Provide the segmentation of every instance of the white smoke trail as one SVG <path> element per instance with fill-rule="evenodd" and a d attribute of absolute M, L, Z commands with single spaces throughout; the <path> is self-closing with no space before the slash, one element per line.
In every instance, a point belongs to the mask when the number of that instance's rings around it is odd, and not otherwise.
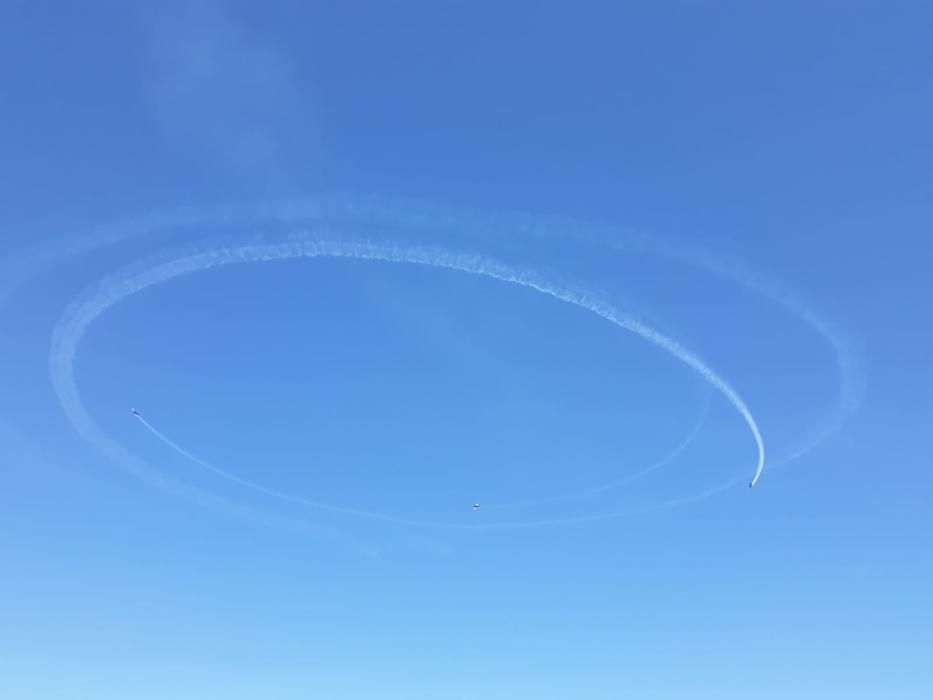
<path fill-rule="evenodd" d="M 431 525 L 429 522 L 403 518 L 329 504 L 309 499 L 273 489 L 235 475 L 193 454 L 160 431 L 140 415 L 136 415 L 137 420 L 161 442 L 190 461 L 222 478 L 244 487 L 275 498 L 306 506 L 339 514 L 387 521 L 402 524 L 421 526 Z"/>
<path fill-rule="evenodd" d="M 760 430 L 745 402 L 729 384 L 695 355 L 674 340 L 658 332 L 592 294 L 560 286 L 531 271 L 518 269 L 487 258 L 422 247 L 319 239 L 303 235 L 292 237 L 285 243 L 241 245 L 189 255 L 159 264 L 138 274 L 114 276 L 104 281 L 90 298 L 72 305 L 54 329 L 50 361 L 52 384 L 67 415 L 80 433 L 106 450 L 121 449 L 103 434 L 83 407 L 74 378 L 73 362 L 81 339 L 87 327 L 109 308 L 123 299 L 148 287 L 182 275 L 232 264 L 300 258 L 333 257 L 428 265 L 483 276 L 529 288 L 589 311 L 661 348 L 690 367 L 729 401 L 748 426 L 757 448 L 758 456 L 752 483 L 756 482 L 763 469 L 765 452 Z M 402 519 L 395 520 L 412 524 L 426 524 Z"/>
<path fill-rule="evenodd" d="M 673 240 L 615 226 L 581 222 L 558 217 L 539 217 L 519 214 L 491 217 L 474 214 L 473 219 L 459 217 L 460 224 L 488 232 L 492 237 L 501 236 L 507 231 L 519 231 L 534 238 L 560 241 L 569 240 L 598 249 L 652 255 L 688 267 L 696 268 L 731 281 L 751 292 L 771 301 L 804 323 L 829 346 L 835 358 L 839 389 L 834 403 L 814 428 L 768 460 L 769 470 L 790 463 L 809 452 L 840 428 L 860 407 L 864 399 L 867 383 L 864 363 L 854 340 L 819 313 L 801 296 L 777 280 L 739 260 L 716 256 L 684 240 Z M 451 215 L 434 212 L 434 216 L 449 221 Z"/>
<path fill-rule="evenodd" d="M 652 512 L 657 510 L 700 501 L 730 488 L 742 481 L 741 477 L 731 479 L 700 493 L 669 500 L 661 503 L 643 507 L 577 516 L 559 517 L 535 520 L 484 522 L 469 524 L 420 520 L 401 517 L 329 504 L 272 489 L 237 476 L 195 455 L 164 434 L 140 416 L 135 417 L 161 442 L 188 460 L 225 479 L 269 496 L 290 502 L 334 513 L 417 527 L 451 530 L 514 530 L 541 527 L 592 523 L 616 519 L 621 517 Z"/>
<path fill-rule="evenodd" d="M 617 226 L 557 217 L 505 212 L 486 213 L 474 210 L 453 208 L 397 197 L 335 195 L 314 200 L 290 201 L 276 215 L 290 221 L 345 221 L 353 223 L 365 222 L 375 226 L 403 226 L 406 230 L 428 235 L 443 231 L 471 238 L 482 235 L 489 240 L 498 242 L 521 236 L 539 240 L 570 241 L 603 251 L 632 252 L 653 256 L 719 276 L 781 307 L 808 326 L 831 350 L 835 358 L 839 389 L 835 400 L 813 429 L 769 459 L 769 469 L 791 462 L 808 453 L 843 426 L 862 404 L 867 384 L 864 362 L 854 340 L 819 312 L 801 296 L 777 280 L 739 260 L 719 257 L 682 239 L 670 239 Z"/>
<path fill-rule="evenodd" d="M 839 384 L 836 400 L 816 427 L 768 462 L 770 469 L 807 453 L 840 428 L 858 408 L 864 396 L 865 378 L 863 363 L 851 340 L 803 299 L 777 281 L 741 263 L 717 257 L 682 240 L 667 240 L 616 226 L 560 218 L 502 212 L 489 214 L 403 198 L 353 194 L 323 194 L 286 200 L 177 208 L 146 213 L 96 228 L 82 235 L 68 234 L 26 251 L 0 258 L 0 311 L 25 284 L 50 270 L 106 247 L 114 248 L 131 241 L 203 236 L 205 231 L 326 224 L 364 231 L 396 231 L 428 238 L 441 234 L 455 234 L 472 241 L 482 236 L 497 243 L 532 238 L 544 238 L 590 246 L 605 252 L 615 250 L 650 255 L 714 274 L 781 307 L 806 324 L 831 348 L 837 363 Z M 77 427 L 82 436 L 138 477 L 192 501 L 253 520 L 273 520 L 266 514 L 170 479 L 112 441 L 92 421 Z M 661 508 L 702 499 L 740 481 L 740 477 L 704 493 L 656 505 Z M 281 518 L 279 524 L 293 529 L 299 523 Z M 588 520 L 616 517 L 608 514 L 594 516 Z"/>
<path fill-rule="evenodd" d="M 484 502 L 482 506 L 483 510 L 501 510 L 531 507 L 592 496 L 612 490 L 633 482 L 669 464 L 679 457 L 693 442 L 699 434 L 708 415 L 710 404 L 710 395 L 706 393 L 694 424 L 684 438 L 671 450 L 657 461 L 642 469 L 615 480 L 569 493 L 528 500 L 488 504 Z"/>
<path fill-rule="evenodd" d="M 136 419 L 162 443 L 189 461 L 222 478 L 244 487 L 278 499 L 335 513 L 422 527 L 442 527 L 450 529 L 488 529 L 507 528 L 511 529 L 541 526 L 591 522 L 615 518 L 640 512 L 642 510 L 613 511 L 609 513 L 534 521 L 502 522 L 465 526 L 404 518 L 339 506 L 317 501 L 267 487 L 261 484 L 242 478 L 215 465 L 194 454 L 163 433 L 140 415 L 135 414 Z M 546 504 L 604 492 L 635 480 L 662 467 L 672 461 L 689 446 L 699 433 L 709 409 L 709 395 L 707 394 L 697 420 L 685 438 L 665 457 L 644 469 L 618 480 L 569 494 L 527 501 L 500 504 L 484 505 L 483 510 L 499 510 Z M 734 479 L 697 496 L 665 502 L 662 507 L 684 503 L 705 498 L 735 484 Z M 647 507 L 647 511 L 656 509 Z"/>
<path fill-rule="evenodd" d="M 837 363 L 839 390 L 836 401 L 814 429 L 769 461 L 769 467 L 785 464 L 809 452 L 844 424 L 863 402 L 866 383 L 863 362 L 852 341 L 801 297 L 778 282 L 738 261 L 719 258 L 682 240 L 668 240 L 622 227 L 568 219 L 505 212 L 485 213 L 396 197 L 349 194 L 326 194 L 284 200 L 162 210 L 126 219 L 83 236 L 59 240 L 0 261 L 0 305 L 30 277 L 69 258 L 128 240 L 209 227 L 270 225 L 328 224 L 387 229 L 398 229 L 430 235 L 451 233 L 472 238 L 482 235 L 499 242 L 521 236 L 579 243 L 604 250 L 633 251 L 666 259 L 718 275 L 782 307 L 808 325 L 832 349 Z"/>

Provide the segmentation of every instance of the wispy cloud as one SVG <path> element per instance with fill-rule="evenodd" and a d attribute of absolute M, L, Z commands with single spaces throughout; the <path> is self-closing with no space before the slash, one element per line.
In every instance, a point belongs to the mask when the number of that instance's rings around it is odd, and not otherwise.
<path fill-rule="evenodd" d="M 271 38 L 262 36 L 245 19 L 236 16 L 228 3 L 208 0 L 177 5 L 149 17 L 149 72 L 146 95 L 157 123 L 167 138 L 195 147 L 241 174 L 278 176 L 283 167 L 283 157 L 299 117 L 303 101 L 294 66 Z"/>

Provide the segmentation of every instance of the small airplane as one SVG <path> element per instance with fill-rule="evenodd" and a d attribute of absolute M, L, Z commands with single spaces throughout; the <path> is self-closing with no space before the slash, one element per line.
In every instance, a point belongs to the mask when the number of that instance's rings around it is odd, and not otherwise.
<path fill-rule="evenodd" d="M 140 417 L 140 414 L 138 410 L 134 408 L 131 409 L 133 415 L 137 417 Z"/>
<path fill-rule="evenodd" d="M 473 510 L 477 510 L 480 508 L 480 504 L 481 503 L 477 502 L 472 505 Z"/>

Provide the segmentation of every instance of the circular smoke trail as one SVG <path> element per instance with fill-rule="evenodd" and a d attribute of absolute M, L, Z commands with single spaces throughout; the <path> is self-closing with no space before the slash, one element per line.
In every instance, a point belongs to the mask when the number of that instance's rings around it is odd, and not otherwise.
<path fill-rule="evenodd" d="M 321 239 L 305 235 L 292 236 L 284 243 L 256 243 L 201 252 L 163 262 L 141 272 L 111 276 L 99 284 L 89 298 L 73 303 L 54 329 L 49 364 L 53 387 L 66 414 L 79 433 L 108 452 L 125 452 L 124 448 L 105 436 L 84 408 L 74 377 L 73 361 L 86 328 L 114 304 L 146 288 L 179 276 L 228 265 L 300 258 L 334 257 L 425 265 L 468 273 L 526 287 L 591 312 L 623 329 L 631 332 L 663 350 L 692 369 L 729 401 L 748 426 L 757 449 L 757 459 L 752 484 L 758 479 L 764 466 L 765 450 L 760 430 L 746 403 L 730 384 L 696 355 L 671 338 L 662 334 L 592 293 L 558 285 L 535 272 L 506 265 L 489 258 L 426 247 Z M 436 524 L 356 511 L 349 514 L 391 519 L 403 524 L 428 525 Z"/>
<path fill-rule="evenodd" d="M 124 219 L 69 240 L 47 243 L 0 262 L 4 273 L 0 282 L 0 306 L 24 283 L 42 271 L 100 248 L 160 234 L 184 232 L 197 233 L 204 226 L 332 225 L 402 231 L 432 237 L 442 233 L 499 241 L 521 236 L 537 240 L 568 241 L 605 251 L 633 252 L 652 256 L 719 276 L 779 306 L 804 323 L 831 349 L 836 359 L 839 391 L 833 404 L 817 423 L 816 427 L 769 460 L 769 469 L 786 464 L 806 454 L 843 426 L 860 407 L 867 387 L 864 364 L 855 342 L 799 295 L 778 281 L 740 261 L 717 256 L 687 241 L 662 237 L 618 226 L 559 217 L 509 212 L 484 212 L 399 197 L 337 193 L 270 201 L 160 210 Z"/>
<path fill-rule="evenodd" d="M 644 254 L 715 275 L 782 308 L 808 326 L 834 354 L 838 375 L 838 392 L 833 403 L 812 430 L 769 460 L 769 469 L 787 463 L 812 450 L 846 422 L 862 403 L 865 387 L 865 372 L 862 359 L 850 339 L 802 298 L 779 282 L 740 262 L 719 257 L 682 240 L 665 239 L 621 227 L 568 219 L 508 212 L 487 213 L 404 198 L 353 194 L 324 194 L 287 200 L 190 207 L 160 210 L 126 218 L 81 234 L 61 237 L 0 260 L 0 311 L 28 282 L 50 270 L 104 248 L 113 248 L 131 241 L 199 236 L 228 227 L 254 228 L 335 225 L 346 229 L 422 236 L 427 241 L 441 234 L 497 242 L 525 239 L 569 242 L 601 251 Z M 135 475 L 196 503 L 252 519 L 273 520 L 269 515 L 181 482 L 175 482 L 115 444 L 104 450 Z M 740 476 L 706 492 L 655 505 L 665 507 L 702 500 L 742 480 Z M 629 512 L 585 517 L 589 520 L 625 515 Z M 299 523 L 281 518 L 275 524 L 293 527 Z M 95 435 L 84 435 L 93 443 Z M 102 431 L 96 437 L 107 440 Z"/>

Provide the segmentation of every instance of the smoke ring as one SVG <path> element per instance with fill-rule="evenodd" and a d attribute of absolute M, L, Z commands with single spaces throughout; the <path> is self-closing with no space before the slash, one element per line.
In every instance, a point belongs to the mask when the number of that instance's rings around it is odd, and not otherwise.
<path fill-rule="evenodd" d="M 509 266 L 489 258 L 442 249 L 408 245 L 322 239 L 299 234 L 282 243 L 255 243 L 211 250 L 174 259 L 130 276 L 118 273 L 102 281 L 90 297 L 71 304 L 54 329 L 49 364 L 53 388 L 66 415 L 80 435 L 112 455 L 126 455 L 128 451 L 105 435 L 85 410 L 75 383 L 73 361 L 86 328 L 110 307 L 138 291 L 181 275 L 232 264 L 301 258 L 336 257 L 427 265 L 486 277 L 530 288 L 593 313 L 665 351 L 691 368 L 730 402 L 748 426 L 757 448 L 757 460 L 751 484 L 755 483 L 762 473 L 765 457 L 764 445 L 759 428 L 745 401 L 723 378 L 696 355 L 671 338 L 662 334 L 592 293 L 558 285 L 530 270 Z M 309 502 L 313 506 L 347 514 L 419 526 L 477 528 L 471 526 L 415 520 Z M 533 523 L 490 523 L 482 527 L 524 527 Z M 143 462 L 135 457 L 131 470 L 139 473 Z M 719 490 L 735 482 L 731 481 L 713 490 Z"/>

